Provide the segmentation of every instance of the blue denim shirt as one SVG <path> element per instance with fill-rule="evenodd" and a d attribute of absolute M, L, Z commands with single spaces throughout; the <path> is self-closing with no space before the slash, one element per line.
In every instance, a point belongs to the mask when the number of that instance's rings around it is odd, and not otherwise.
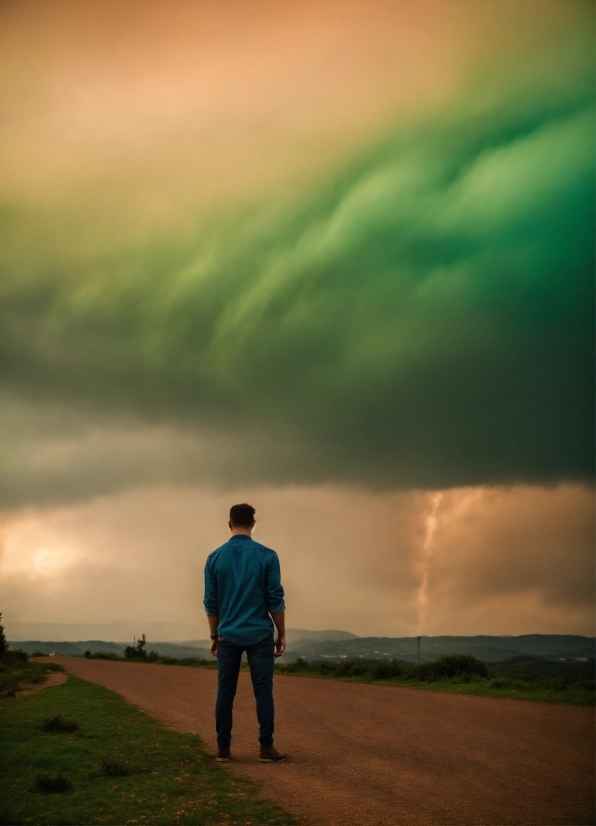
<path fill-rule="evenodd" d="M 260 641 L 272 632 L 274 626 L 269 614 L 276 614 L 285 610 L 284 595 L 281 579 L 279 560 L 276 552 L 256 542 L 246 535 L 237 534 L 208 556 L 205 567 L 205 589 L 204 604 L 207 615 L 219 615 L 218 633 L 236 645 L 250 645 Z"/>

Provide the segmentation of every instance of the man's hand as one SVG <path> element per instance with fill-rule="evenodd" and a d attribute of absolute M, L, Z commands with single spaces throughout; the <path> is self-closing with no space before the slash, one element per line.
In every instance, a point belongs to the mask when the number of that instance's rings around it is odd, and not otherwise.
<path fill-rule="evenodd" d="M 217 657 L 218 641 L 217 636 L 216 638 L 211 640 L 210 645 L 210 651 L 213 656 Z"/>
<path fill-rule="evenodd" d="M 285 633 L 278 635 L 275 641 L 275 657 L 278 657 L 282 655 L 286 647 L 286 637 Z"/>

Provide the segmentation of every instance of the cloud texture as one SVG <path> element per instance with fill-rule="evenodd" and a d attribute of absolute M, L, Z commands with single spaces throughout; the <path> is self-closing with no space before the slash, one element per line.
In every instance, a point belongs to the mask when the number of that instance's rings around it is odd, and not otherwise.
<path fill-rule="evenodd" d="M 58 508 L 26 508 L 0 522 L 0 597 L 8 621 L 53 622 L 117 620 L 185 623 L 197 629 L 189 635 L 204 639 L 206 627 L 202 606 L 202 571 L 207 554 L 226 539 L 229 502 L 249 499 L 257 509 L 257 539 L 279 551 L 292 628 L 343 628 L 359 635 L 574 633 L 593 634 L 594 566 L 594 492 L 577 486 L 563 485 L 547 490 L 530 487 L 455 489 L 442 495 L 429 556 L 422 553 L 435 494 L 415 492 L 373 494 L 330 487 L 237 489 L 223 494 L 192 487 L 138 489 Z M 420 586 L 425 562 L 429 562 L 425 607 L 421 603 Z"/>
<path fill-rule="evenodd" d="M 8 198 L 2 217 L 0 356 L 7 391 L 42 419 L 47 405 L 62 405 L 91 430 L 116 428 L 126 416 L 148 428 L 169 428 L 196 442 L 197 458 L 202 455 L 198 433 L 216 433 L 224 455 L 227 438 L 238 461 L 229 481 L 344 482 L 381 487 L 444 488 L 471 484 L 587 480 L 593 472 L 593 314 L 594 188 L 592 56 L 583 31 L 585 8 L 572 24 L 529 59 L 493 69 L 463 90 L 448 109 L 395 121 L 354 148 L 350 162 L 344 159 L 285 191 L 283 185 L 244 204 L 197 204 L 191 231 L 165 230 L 142 243 L 81 242 L 74 221 Z M 16 458 L 2 487 L 28 493 Z M 119 484 L 108 466 L 95 472 L 99 490 Z M 122 485 L 143 473 L 122 468 Z M 203 478 L 206 462 L 196 459 L 196 478 Z M 213 475 L 226 478 L 226 460 Z"/>

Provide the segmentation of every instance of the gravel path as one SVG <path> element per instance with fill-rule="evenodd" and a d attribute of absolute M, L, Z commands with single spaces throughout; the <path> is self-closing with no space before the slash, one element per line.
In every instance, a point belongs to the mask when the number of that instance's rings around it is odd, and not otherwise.
<path fill-rule="evenodd" d="M 280 675 L 275 680 L 277 747 L 290 755 L 286 765 L 262 765 L 257 762 L 257 727 L 249 675 L 242 672 L 236 702 L 232 768 L 255 778 L 264 794 L 275 799 L 295 814 L 301 823 L 319 826 L 390 826 L 394 824 L 475 825 L 536 824 L 594 824 L 594 710 L 589 708 L 477 697 Z M 198 733 L 210 748 L 215 750 L 213 712 L 217 672 L 203 669 L 56 657 L 72 673 L 111 689 L 175 730 Z"/>

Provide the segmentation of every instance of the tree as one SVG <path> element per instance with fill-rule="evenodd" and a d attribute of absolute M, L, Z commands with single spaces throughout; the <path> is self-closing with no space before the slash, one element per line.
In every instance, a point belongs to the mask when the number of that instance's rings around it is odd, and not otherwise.
<path fill-rule="evenodd" d="M 125 659 L 144 659 L 148 656 L 145 650 L 146 640 L 146 635 L 143 634 L 137 641 L 136 646 L 127 646 L 124 651 Z"/>
<path fill-rule="evenodd" d="M 0 660 L 7 651 L 8 651 L 9 645 L 4 632 L 4 627 L 2 624 L 2 614 L 0 611 Z"/>

